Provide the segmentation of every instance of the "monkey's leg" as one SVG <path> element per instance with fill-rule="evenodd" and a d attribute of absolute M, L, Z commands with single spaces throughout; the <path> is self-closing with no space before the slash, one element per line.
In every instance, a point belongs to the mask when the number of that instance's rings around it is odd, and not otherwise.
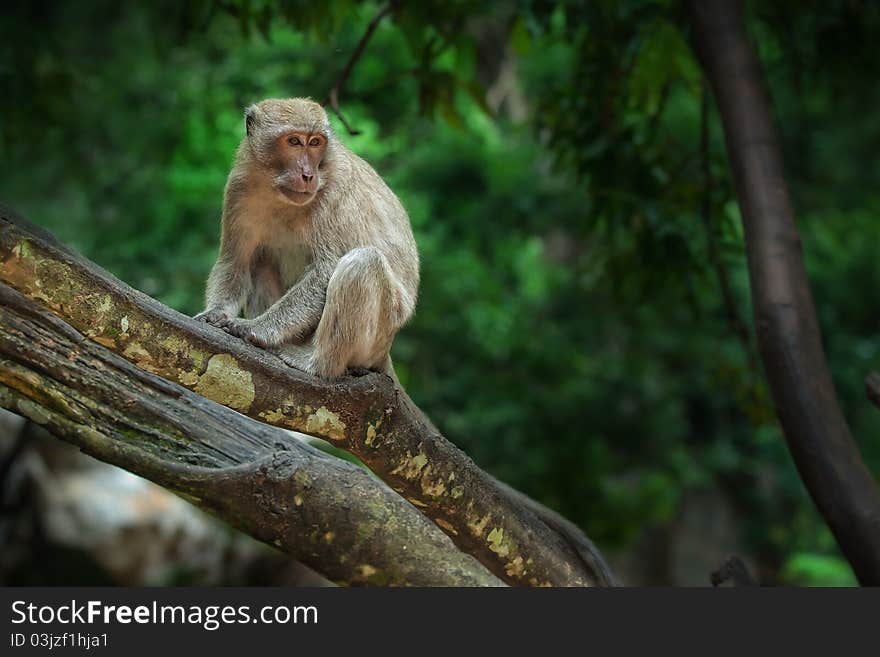
<path fill-rule="evenodd" d="M 336 377 L 343 375 L 348 368 L 359 367 L 384 370 L 395 332 L 399 327 L 396 318 L 400 287 L 384 256 L 375 247 L 361 247 L 348 252 L 339 261 L 328 283 L 324 308 L 317 328 L 311 340 L 313 350 L 307 370 L 319 376 Z"/>

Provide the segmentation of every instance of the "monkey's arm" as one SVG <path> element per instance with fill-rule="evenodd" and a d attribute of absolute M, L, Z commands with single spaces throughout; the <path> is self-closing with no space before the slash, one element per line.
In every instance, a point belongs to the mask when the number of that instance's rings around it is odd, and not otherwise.
<path fill-rule="evenodd" d="M 231 211 L 227 192 L 227 200 L 223 214 L 220 247 L 218 258 L 208 278 L 206 289 L 206 309 L 195 316 L 195 319 L 219 326 L 229 319 L 237 317 L 252 286 L 250 262 L 256 246 L 253 241 L 245 238 L 240 229 L 237 214 Z"/>
<path fill-rule="evenodd" d="M 313 333 L 319 322 L 323 311 L 327 286 L 333 269 L 317 263 L 307 269 L 300 280 L 294 285 L 277 301 L 261 315 L 253 319 L 230 319 L 222 324 L 224 330 L 262 348 L 279 346 L 285 343 L 300 343 Z"/>
<path fill-rule="evenodd" d="M 218 325 L 229 319 L 237 317 L 240 312 L 250 285 L 250 278 L 248 269 L 230 261 L 221 254 L 211 271 L 206 288 L 206 310 L 196 315 L 195 319 Z"/>

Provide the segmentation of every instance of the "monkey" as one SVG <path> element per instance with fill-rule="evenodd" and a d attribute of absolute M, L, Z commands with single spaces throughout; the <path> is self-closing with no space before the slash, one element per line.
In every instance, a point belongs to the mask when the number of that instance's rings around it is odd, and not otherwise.
<path fill-rule="evenodd" d="M 370 165 L 346 148 L 335 136 L 323 107 L 307 98 L 266 99 L 245 110 L 245 135 L 240 143 L 224 191 L 219 254 L 209 276 L 205 291 L 206 309 L 194 317 L 278 355 L 287 365 L 317 376 L 336 378 L 355 368 L 372 369 L 388 374 L 398 384 L 389 353 L 395 335 L 414 313 L 419 283 L 419 255 L 407 214 L 400 201 Z M 615 584 L 612 574 L 593 545 L 577 527 L 546 507 L 493 478 L 495 485 L 513 502 L 527 507 L 564 538 L 603 584 Z M 401 398 L 432 433 L 440 433 L 401 388 Z"/>
<path fill-rule="evenodd" d="M 285 364 L 321 378 L 337 378 L 349 370 L 368 369 L 395 375 L 389 354 L 394 337 L 414 312 L 419 286 L 419 257 L 409 218 L 401 202 L 371 166 L 339 142 L 321 105 L 307 98 L 266 99 L 245 109 L 245 131 L 225 186 L 219 254 L 206 283 L 205 309 L 194 317 L 277 355 Z"/>

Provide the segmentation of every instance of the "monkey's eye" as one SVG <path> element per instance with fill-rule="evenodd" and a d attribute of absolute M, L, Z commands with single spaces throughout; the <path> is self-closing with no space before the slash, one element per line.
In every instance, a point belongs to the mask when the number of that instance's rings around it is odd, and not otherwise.
<path fill-rule="evenodd" d="M 300 139 L 296 136 L 292 136 L 288 137 L 287 141 L 290 146 L 297 146 L 302 145 Z"/>
<path fill-rule="evenodd" d="M 321 145 L 322 141 L 319 137 L 312 137 L 309 141 L 309 146 L 315 147 Z"/>

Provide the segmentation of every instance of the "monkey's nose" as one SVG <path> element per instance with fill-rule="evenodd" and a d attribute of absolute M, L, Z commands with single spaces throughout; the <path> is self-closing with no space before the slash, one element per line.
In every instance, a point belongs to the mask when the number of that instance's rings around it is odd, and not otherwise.
<path fill-rule="evenodd" d="M 315 175 L 311 174 L 307 174 L 303 173 L 302 176 L 303 181 L 308 182 L 306 183 L 311 182 Z"/>

